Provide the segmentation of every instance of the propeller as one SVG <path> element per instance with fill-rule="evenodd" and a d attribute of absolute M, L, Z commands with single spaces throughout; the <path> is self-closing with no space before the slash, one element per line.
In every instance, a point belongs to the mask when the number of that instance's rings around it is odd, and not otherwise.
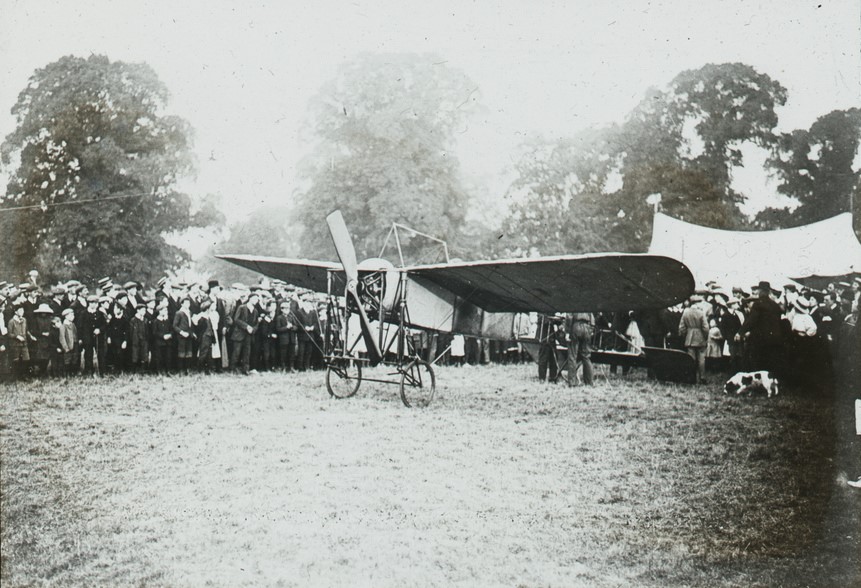
<path fill-rule="evenodd" d="M 358 293 L 358 280 L 359 276 L 357 259 L 354 246 L 341 212 L 337 210 L 329 214 L 326 218 L 336 251 L 345 271 L 347 281 L 346 292 L 355 302 L 359 313 L 361 330 L 367 351 L 371 366 L 378 364 L 382 358 L 377 342 L 372 333 L 370 323 Z"/>

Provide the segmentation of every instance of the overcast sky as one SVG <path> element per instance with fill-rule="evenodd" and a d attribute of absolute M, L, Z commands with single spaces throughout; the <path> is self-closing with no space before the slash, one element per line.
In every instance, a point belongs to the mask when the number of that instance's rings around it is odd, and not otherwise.
<path fill-rule="evenodd" d="M 307 151 L 302 131 L 310 100 L 341 63 L 363 52 L 433 52 L 468 74 L 479 86 L 475 97 L 484 108 L 460 135 L 459 153 L 466 175 L 489 197 L 500 196 L 507 184 L 514 148 L 524 137 L 537 132 L 553 137 L 570 135 L 590 125 L 622 121 L 650 86 L 664 87 L 678 72 L 711 63 L 742 61 L 780 81 L 788 90 L 789 101 L 779 112 L 781 129 L 806 128 L 820 115 L 861 104 L 861 17 L 858 0 L 725 2 L 657 1 L 457 1 L 313 2 L 123 1 L 88 1 L 0 0 L 0 134 L 7 135 L 15 125 L 9 110 L 33 71 L 65 55 L 105 54 L 112 60 L 150 63 L 172 94 L 169 111 L 188 119 L 195 129 L 199 172 L 188 190 L 194 194 L 221 193 L 233 221 L 259 205 L 287 203 L 295 184 L 296 164 Z M 761 202 L 766 192 L 761 165 L 753 156 L 738 181 Z"/>

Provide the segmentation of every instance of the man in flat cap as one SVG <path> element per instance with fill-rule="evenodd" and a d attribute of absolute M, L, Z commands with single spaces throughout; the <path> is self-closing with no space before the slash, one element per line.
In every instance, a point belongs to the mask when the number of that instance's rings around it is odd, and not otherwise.
<path fill-rule="evenodd" d="M 56 316 L 61 316 L 62 311 L 66 308 L 66 291 L 64 287 L 60 285 L 56 285 L 51 288 L 50 293 L 52 297 L 48 300 L 48 304 Z"/>

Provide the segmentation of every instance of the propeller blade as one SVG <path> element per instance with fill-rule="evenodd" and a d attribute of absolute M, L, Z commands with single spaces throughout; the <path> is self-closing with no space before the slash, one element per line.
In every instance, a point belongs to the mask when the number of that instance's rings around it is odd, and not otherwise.
<path fill-rule="evenodd" d="M 369 360 L 371 366 L 378 364 L 382 360 L 382 355 L 372 331 L 371 326 L 358 292 L 358 265 L 354 245 L 340 210 L 337 210 L 329 214 L 326 218 L 336 251 L 346 274 L 347 282 L 346 289 L 349 295 L 353 297 L 359 312 L 361 330 L 367 351 Z"/>
<path fill-rule="evenodd" d="M 336 210 L 328 215 L 326 218 L 336 251 L 339 258 L 344 269 L 348 283 L 358 281 L 358 265 L 354 246 L 345 222 L 340 211 Z"/>
<path fill-rule="evenodd" d="M 354 281 L 352 287 L 348 286 L 347 290 L 350 296 L 352 296 L 358 308 L 360 320 L 360 325 L 361 331 L 365 344 L 369 361 L 371 366 L 377 365 L 382 360 L 382 355 L 380 351 L 376 340 L 372 332 L 370 322 L 363 307 Z"/>

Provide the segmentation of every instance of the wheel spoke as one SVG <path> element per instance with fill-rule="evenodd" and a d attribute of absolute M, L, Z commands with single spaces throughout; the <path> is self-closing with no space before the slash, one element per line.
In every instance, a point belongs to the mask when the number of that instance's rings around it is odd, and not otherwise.
<path fill-rule="evenodd" d="M 341 399 L 350 397 L 354 395 L 358 389 L 361 382 L 361 367 L 359 363 L 351 359 L 333 358 L 327 367 L 326 378 L 326 383 L 329 394 L 333 397 Z"/>
<path fill-rule="evenodd" d="M 435 378 L 431 364 L 419 359 L 415 359 L 402 371 L 400 386 L 400 393 L 402 401 L 407 407 L 426 407 L 431 401 L 435 392 Z"/>

